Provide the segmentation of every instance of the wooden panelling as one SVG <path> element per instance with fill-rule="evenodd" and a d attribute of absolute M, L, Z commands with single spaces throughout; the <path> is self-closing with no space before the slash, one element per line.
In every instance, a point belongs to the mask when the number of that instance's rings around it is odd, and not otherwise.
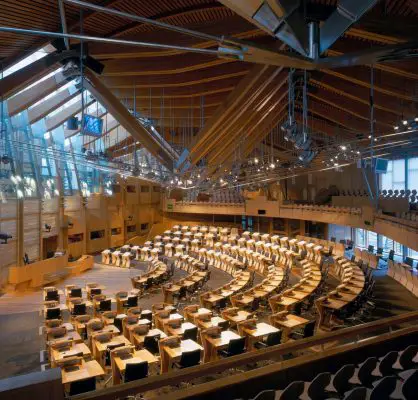
<path fill-rule="evenodd" d="M 87 216 L 87 223 L 88 231 L 104 230 L 108 227 L 107 226 L 108 221 L 107 220 L 102 213 L 98 212 L 94 212 L 90 211 Z"/>
<path fill-rule="evenodd" d="M 17 234 L 17 227 L 16 220 L 14 219 L 10 220 L 3 220 L 5 221 L 0 220 L 0 232 L 3 232 L 8 234 L 12 236 L 12 239 L 10 240 L 9 238 L 9 241 L 12 241 L 16 240 Z"/>
<path fill-rule="evenodd" d="M 40 210 L 41 202 L 38 200 L 25 200 L 23 201 L 24 209 L 24 214 L 39 214 Z"/>
<path fill-rule="evenodd" d="M 83 233 L 85 229 L 85 225 L 78 213 L 69 212 L 68 214 L 67 214 L 71 221 L 73 225 L 72 227 L 68 229 L 68 234 L 70 235 L 74 234 Z"/>
<path fill-rule="evenodd" d="M 39 234 L 39 213 L 35 214 L 27 215 L 24 216 L 24 228 L 25 232 L 28 231 L 36 230 Z"/>
<path fill-rule="evenodd" d="M 53 213 L 57 213 L 59 210 L 59 198 L 54 198 L 52 199 L 43 200 L 42 203 L 42 211 L 44 214 Z"/>
<path fill-rule="evenodd" d="M 75 258 L 81 256 L 83 253 L 83 242 L 74 242 L 68 244 L 68 253 L 69 257 L 71 256 Z"/>
<path fill-rule="evenodd" d="M 91 254 L 99 252 L 108 247 L 107 240 L 107 238 L 105 237 L 103 238 L 96 239 L 92 240 L 88 239 L 87 244 L 87 251 L 90 255 Z"/>
<path fill-rule="evenodd" d="M 71 196 L 69 197 L 65 197 L 65 210 L 68 211 L 77 211 L 81 209 L 82 205 L 82 197 L 78 196 Z"/>
<path fill-rule="evenodd" d="M 10 200 L 8 200 L 8 202 L 4 204 L 0 202 L 0 219 L 3 219 L 16 218 L 17 212 L 17 206 L 16 201 Z"/>
<path fill-rule="evenodd" d="M 0 269 L 1 269 L 10 265 L 14 265 L 16 262 L 16 241 L 10 241 L 6 244 L 1 244 L 0 247 L 0 251 L 1 255 L 0 260 Z"/>
<path fill-rule="evenodd" d="M 41 225 L 42 235 L 44 238 L 58 235 L 59 231 L 59 227 L 57 226 L 58 218 L 58 214 L 56 213 L 53 213 L 49 214 L 43 214 L 42 216 L 42 220 Z M 46 231 L 45 225 L 49 225 L 51 228 L 50 232 Z"/>
<path fill-rule="evenodd" d="M 96 210 L 101 208 L 103 199 L 103 196 L 99 195 L 92 195 L 92 196 L 88 198 L 86 208 L 89 210 Z"/>

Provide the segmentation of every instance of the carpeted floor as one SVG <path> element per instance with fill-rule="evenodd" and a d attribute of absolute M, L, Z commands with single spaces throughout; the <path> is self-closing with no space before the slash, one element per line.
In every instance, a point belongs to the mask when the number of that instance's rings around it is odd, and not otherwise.
<path fill-rule="evenodd" d="M 0 297 L 0 341 L 1 345 L 0 360 L 0 379 L 5 377 L 39 371 L 41 367 L 40 352 L 44 347 L 43 337 L 39 333 L 39 329 L 43 324 L 43 318 L 39 313 L 42 302 L 41 290 L 16 293 L 6 293 Z M 143 262 L 135 262 L 130 270 L 95 264 L 94 268 L 79 276 L 68 278 L 55 286 L 62 290 L 66 284 L 74 284 L 84 287 L 87 282 L 98 282 L 106 286 L 104 293 L 111 295 L 120 290 L 126 290 L 131 288 L 130 277 L 145 272 L 147 265 Z M 231 280 L 231 275 L 217 269 L 211 268 L 211 278 L 208 284 L 208 289 L 219 287 Z M 140 306 L 144 309 L 150 309 L 152 304 L 163 301 L 162 291 L 158 290 L 140 300 Z M 177 280 L 187 275 L 185 271 L 175 268 L 173 279 Z"/>
<path fill-rule="evenodd" d="M 0 297 L 0 343 L 2 343 L 2 349 L 0 353 L 0 378 L 40 370 L 40 351 L 43 347 L 43 338 L 39 334 L 39 328 L 43 323 L 39 313 L 42 302 L 40 290 L 21 293 L 7 293 Z M 376 279 L 375 296 L 376 308 L 367 321 L 388 317 L 410 311 L 418 310 L 418 299 L 396 281 L 385 275 L 385 271 L 378 271 L 374 274 Z M 144 271 L 146 264 L 138 262 L 129 270 L 100 265 L 96 264 L 94 268 L 80 276 L 69 278 L 57 285 L 61 289 L 67 284 L 75 284 L 83 286 L 88 282 L 100 282 L 106 286 L 105 293 L 112 294 L 119 290 L 125 290 L 130 288 L 130 277 Z M 211 278 L 208 284 L 208 289 L 220 287 L 232 278 L 223 271 L 211 268 Z M 162 301 L 162 294 L 160 290 L 140 300 L 140 305 L 144 308 L 150 308 L 153 303 Z M 184 271 L 175 269 L 174 281 L 186 275 Z M 290 284 L 294 284 L 299 278 L 296 274 L 291 276 Z M 335 286 L 336 282 L 330 280 L 330 287 Z M 256 276 L 255 285 L 262 279 Z"/>

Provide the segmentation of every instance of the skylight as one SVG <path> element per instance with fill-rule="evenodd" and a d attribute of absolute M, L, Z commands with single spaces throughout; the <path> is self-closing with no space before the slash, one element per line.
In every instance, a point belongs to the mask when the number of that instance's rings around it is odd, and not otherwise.
<path fill-rule="evenodd" d="M 55 49 L 52 45 L 47 45 L 41 49 L 36 51 L 5 70 L 1 73 L 0 74 L 0 79 L 2 79 L 27 66 L 40 59 L 44 57 L 48 54 L 56 50 Z"/>

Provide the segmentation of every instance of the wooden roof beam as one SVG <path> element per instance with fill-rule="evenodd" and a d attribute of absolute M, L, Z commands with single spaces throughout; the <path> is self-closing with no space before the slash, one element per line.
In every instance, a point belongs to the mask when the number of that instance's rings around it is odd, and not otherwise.
<path fill-rule="evenodd" d="M 11 117 L 26 109 L 48 95 L 52 93 L 68 82 L 68 80 L 61 71 L 56 73 L 56 74 L 48 78 L 42 82 L 32 87 L 27 89 L 12 97 L 7 100 L 8 112 Z"/>
<path fill-rule="evenodd" d="M 78 89 L 72 92 L 68 89 L 65 89 L 56 94 L 52 97 L 46 100 L 34 107 L 28 110 L 29 123 L 32 124 L 41 119 L 45 117 L 50 113 L 81 93 Z"/>
<path fill-rule="evenodd" d="M 414 82 L 409 88 L 405 79 L 395 79 L 394 75 L 386 76 L 380 76 L 375 73 L 374 87 L 374 91 L 401 99 L 405 101 L 414 102 L 414 95 L 413 91 L 414 87 Z M 336 70 L 323 69 L 321 72 L 348 82 L 370 89 L 371 86 L 370 81 L 370 71 L 367 71 L 365 67 L 359 67 L 355 68 L 348 68 Z M 403 87 L 403 91 L 398 89 Z"/>
<path fill-rule="evenodd" d="M 91 71 L 86 70 L 86 78 L 85 86 L 102 105 L 106 107 L 109 112 L 118 120 L 123 127 L 153 155 L 169 169 L 173 169 L 174 162 L 176 158 L 176 154 L 164 140 L 155 136 L 148 131 L 128 110 L 104 84 Z"/>
<path fill-rule="evenodd" d="M 23 90 L 28 86 L 34 83 L 51 72 L 59 66 L 59 63 L 69 58 L 77 56 L 77 52 L 72 50 L 60 52 L 53 52 L 21 69 L 18 70 L 12 74 L 2 79 L 0 87 L 0 98 L 7 99 L 12 96 Z"/>
<path fill-rule="evenodd" d="M 349 101 L 346 97 L 326 90 L 327 89 L 318 89 L 315 91 L 308 91 L 308 96 L 316 102 L 324 103 L 347 113 L 355 117 L 366 121 L 370 121 L 370 109 L 358 102 Z M 375 118 L 376 124 L 382 127 L 383 130 L 393 126 L 396 122 L 396 117 L 394 114 L 385 112 L 379 109 L 375 109 Z"/>
<path fill-rule="evenodd" d="M 254 108 L 255 111 L 250 113 L 239 121 L 228 130 L 228 137 L 223 141 L 223 145 L 215 149 L 208 157 L 209 164 L 220 163 L 219 158 L 227 159 L 235 150 L 240 141 L 244 144 L 244 149 L 252 148 L 262 140 L 264 130 L 259 128 L 260 125 L 264 126 L 268 120 L 271 128 L 272 119 L 279 113 L 276 108 L 280 108 L 287 95 L 287 92 L 284 87 L 284 81 L 281 84 L 275 85 L 270 98 L 263 98 Z"/>
<path fill-rule="evenodd" d="M 253 100 L 260 96 L 263 87 L 267 85 L 280 73 L 281 69 L 265 66 L 255 66 L 245 78 L 238 84 L 234 90 L 217 110 L 211 119 L 197 136 L 190 150 L 190 159 L 193 164 L 203 157 L 210 151 L 213 146 L 217 145 L 220 137 L 219 130 L 224 131 L 234 123 L 241 115 L 247 111 Z"/>
<path fill-rule="evenodd" d="M 352 101 L 358 102 L 368 107 L 370 106 L 369 99 L 370 93 L 370 89 L 364 86 L 354 85 L 349 82 L 330 75 L 327 75 L 319 79 L 314 77 L 310 79 L 309 83 L 314 86 L 326 89 L 326 90 L 340 95 Z M 414 104 L 408 101 L 400 100 L 394 96 L 384 93 L 376 91 L 374 96 L 375 98 L 375 108 L 384 112 L 396 115 L 400 117 L 404 115 L 412 117 L 416 115 L 416 110 Z"/>
<path fill-rule="evenodd" d="M 329 106 L 323 103 L 309 101 L 309 114 L 317 115 L 334 123 L 339 125 L 344 128 L 353 132 L 353 134 L 358 133 L 368 134 L 370 130 L 370 124 L 366 121 L 353 117 L 342 111 L 334 107 Z M 302 102 L 296 102 L 297 107 L 302 108 Z"/>

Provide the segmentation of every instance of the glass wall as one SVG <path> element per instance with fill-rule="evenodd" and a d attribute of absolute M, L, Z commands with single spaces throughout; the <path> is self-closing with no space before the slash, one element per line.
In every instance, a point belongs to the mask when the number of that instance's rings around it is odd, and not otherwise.
<path fill-rule="evenodd" d="M 381 190 L 401 190 L 410 189 L 410 190 L 418 188 L 418 156 L 413 158 L 394 160 L 389 161 L 388 166 L 387 172 L 381 175 Z"/>
<path fill-rule="evenodd" d="M 393 240 L 383 235 L 370 231 L 358 228 L 352 228 L 354 233 L 353 235 L 356 247 L 365 248 L 367 249 L 371 244 L 374 248 L 375 252 L 379 247 L 383 248 L 383 253 L 389 253 L 390 250 L 394 250 L 396 256 L 403 258 L 408 256 L 418 260 L 418 252 L 406 247 L 400 243 Z"/>

